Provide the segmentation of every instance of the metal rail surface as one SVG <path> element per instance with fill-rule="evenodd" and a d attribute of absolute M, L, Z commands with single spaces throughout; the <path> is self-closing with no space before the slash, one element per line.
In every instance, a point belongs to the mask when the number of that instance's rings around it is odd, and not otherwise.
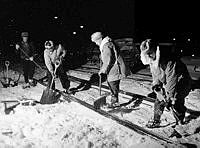
<path fill-rule="evenodd" d="M 138 133 L 139 134 L 147 136 L 152 138 L 152 139 L 167 143 L 169 143 L 178 146 L 184 146 L 184 144 L 178 142 L 172 141 L 172 140 L 161 135 L 155 133 L 151 131 L 147 130 L 144 128 L 132 123 L 132 122 L 125 120 L 123 120 L 116 116 L 117 115 L 109 114 L 109 113 L 105 111 L 100 109 L 96 109 L 93 105 L 87 103 L 71 95 L 65 93 L 59 90 L 55 90 L 62 94 L 63 95 L 65 100 L 69 102 L 73 101 L 78 103 L 102 115 L 107 118 L 111 119 L 115 121 L 119 124 L 124 126 Z M 44 86 L 47 86 L 42 82 L 40 81 L 35 79 L 37 82 Z"/>

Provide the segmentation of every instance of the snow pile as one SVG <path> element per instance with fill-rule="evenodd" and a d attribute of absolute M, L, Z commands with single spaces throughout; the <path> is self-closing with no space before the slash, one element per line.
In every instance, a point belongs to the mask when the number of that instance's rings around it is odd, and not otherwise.
<path fill-rule="evenodd" d="M 94 112 L 76 103 L 71 102 L 70 104 L 62 103 L 53 105 L 19 106 L 15 109 L 13 114 L 7 115 L 0 115 L 0 147 L 30 147 L 34 148 L 45 147 L 82 147 L 80 148 L 87 147 L 132 147 L 137 145 L 139 147 L 162 147 L 162 145 L 147 137 L 145 137 L 135 133 L 124 127 L 119 125 L 111 120 L 101 116 Z"/>

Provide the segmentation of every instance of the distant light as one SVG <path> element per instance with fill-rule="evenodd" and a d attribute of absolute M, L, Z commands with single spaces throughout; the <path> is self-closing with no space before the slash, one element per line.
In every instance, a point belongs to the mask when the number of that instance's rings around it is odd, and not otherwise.
<path fill-rule="evenodd" d="M 76 33 L 74 30 L 73 34 L 75 35 Z"/>
<path fill-rule="evenodd" d="M 83 24 L 82 26 L 81 24 L 80 28 L 84 28 Z"/>
<path fill-rule="evenodd" d="M 192 58 L 193 57 L 196 55 L 192 54 Z"/>
<path fill-rule="evenodd" d="M 54 19 L 58 19 L 58 16 L 54 16 Z"/>
<path fill-rule="evenodd" d="M 183 50 L 180 51 L 183 52 Z"/>
<path fill-rule="evenodd" d="M 192 40 L 189 38 L 186 40 L 189 42 Z"/>
<path fill-rule="evenodd" d="M 174 42 L 176 39 L 177 38 L 173 38 Z"/>

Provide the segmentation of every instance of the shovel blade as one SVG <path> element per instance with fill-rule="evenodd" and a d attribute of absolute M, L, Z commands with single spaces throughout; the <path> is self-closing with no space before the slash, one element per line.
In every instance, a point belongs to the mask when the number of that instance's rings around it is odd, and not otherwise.
<path fill-rule="evenodd" d="M 52 104 L 57 103 L 61 95 L 59 92 L 57 92 L 54 90 L 47 88 L 43 91 L 42 97 L 41 95 L 40 103 L 43 104 Z"/>
<path fill-rule="evenodd" d="M 104 96 L 101 96 L 95 100 L 93 105 L 95 109 L 100 109 L 100 107 L 103 107 L 101 106 L 106 105 L 106 99 L 107 95 L 102 95 Z"/>

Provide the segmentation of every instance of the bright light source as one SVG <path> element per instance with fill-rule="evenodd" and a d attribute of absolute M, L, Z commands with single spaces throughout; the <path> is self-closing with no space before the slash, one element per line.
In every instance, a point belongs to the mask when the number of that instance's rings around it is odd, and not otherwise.
<path fill-rule="evenodd" d="M 196 55 L 192 54 L 192 58 L 193 57 Z"/>
<path fill-rule="evenodd" d="M 54 19 L 58 19 L 58 16 L 54 16 Z"/>
<path fill-rule="evenodd" d="M 173 38 L 174 42 L 176 39 L 177 38 Z"/>
<path fill-rule="evenodd" d="M 186 40 L 189 42 L 192 40 L 189 38 Z"/>
<path fill-rule="evenodd" d="M 83 24 L 82 26 L 81 24 L 80 28 L 84 28 Z"/>
<path fill-rule="evenodd" d="M 73 34 L 75 35 L 76 33 L 74 30 Z"/>
<path fill-rule="evenodd" d="M 183 52 L 183 50 L 180 51 Z"/>

